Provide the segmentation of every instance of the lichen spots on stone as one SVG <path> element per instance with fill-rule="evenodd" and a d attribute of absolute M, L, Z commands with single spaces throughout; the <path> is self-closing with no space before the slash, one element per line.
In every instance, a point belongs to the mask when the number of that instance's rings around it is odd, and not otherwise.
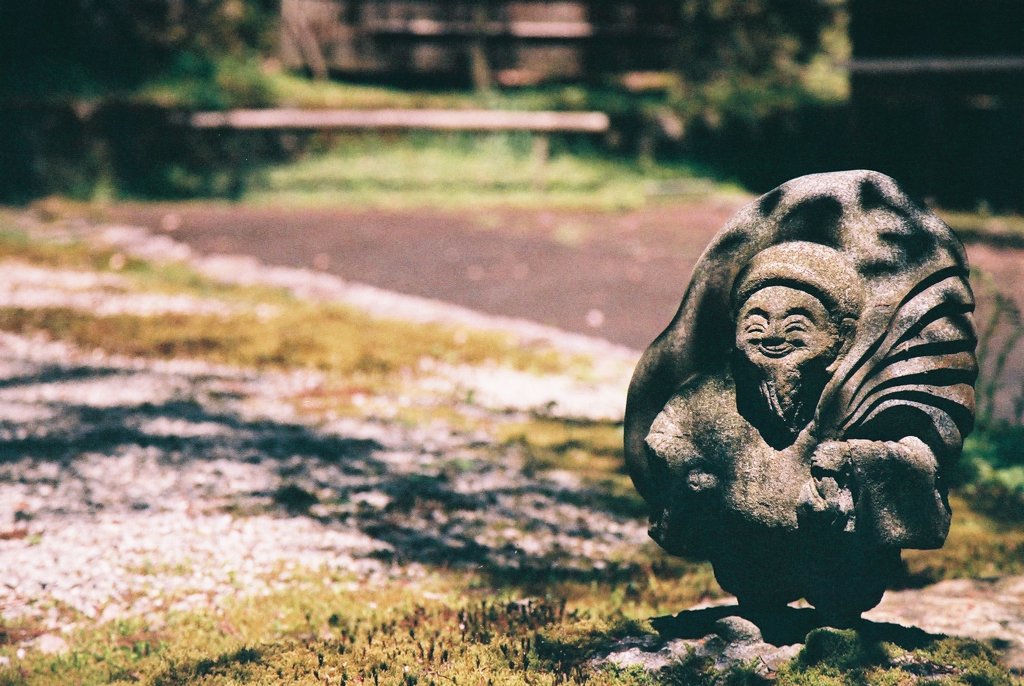
<path fill-rule="evenodd" d="M 820 196 L 807 199 L 789 209 L 779 222 L 779 235 L 782 240 L 817 242 L 834 248 L 838 245 L 844 209 L 839 199 L 829 196 Z"/>

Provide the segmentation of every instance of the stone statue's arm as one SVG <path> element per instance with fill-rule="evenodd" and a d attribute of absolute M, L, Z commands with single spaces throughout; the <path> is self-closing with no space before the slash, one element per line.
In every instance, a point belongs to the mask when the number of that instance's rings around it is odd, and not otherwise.
<path fill-rule="evenodd" d="M 720 470 L 712 467 L 712 463 L 716 462 L 714 452 L 700 437 L 703 427 L 712 422 L 704 415 L 705 407 L 715 404 L 718 399 L 712 397 L 714 392 L 706 382 L 683 386 L 666 404 L 653 422 L 645 441 L 647 448 L 655 463 L 651 468 L 652 473 L 660 474 L 662 492 L 667 487 L 673 489 L 673 497 L 677 497 L 681 492 L 704 492 L 713 490 L 719 485 Z"/>
<path fill-rule="evenodd" d="M 812 476 L 820 497 L 833 509 L 845 511 L 844 527 L 848 531 L 856 531 L 882 546 L 925 549 L 942 547 L 949 527 L 950 513 L 940 481 L 938 461 L 932 449 L 917 437 L 909 436 L 896 441 L 880 441 L 856 439 L 823 442 L 816 447 L 811 459 Z"/>

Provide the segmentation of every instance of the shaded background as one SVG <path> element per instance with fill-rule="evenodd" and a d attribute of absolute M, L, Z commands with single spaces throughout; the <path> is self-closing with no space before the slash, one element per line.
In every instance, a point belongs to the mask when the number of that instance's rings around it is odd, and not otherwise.
<path fill-rule="evenodd" d="M 555 146 L 579 147 L 629 159 L 648 157 L 699 164 L 710 174 L 760 192 L 808 171 L 860 167 L 877 169 L 900 179 L 912 192 L 945 207 L 1020 211 L 1024 204 L 1024 6 L 1014 0 L 885 2 L 881 0 L 696 1 L 573 2 L 329 0 L 44 0 L 28 3 L 6 0 L 0 6 L 0 160 L 0 200 L 24 201 L 54 192 L 90 198 L 103 183 L 118 197 L 239 197 L 245 189 L 238 167 L 295 158 L 323 143 L 323 135 L 201 133 L 180 125 L 182 110 L 289 105 L 275 81 L 281 73 L 395 86 L 411 92 L 477 93 L 471 104 L 530 109 L 594 109 L 610 113 L 613 123 L 610 135 L 560 138 Z"/>

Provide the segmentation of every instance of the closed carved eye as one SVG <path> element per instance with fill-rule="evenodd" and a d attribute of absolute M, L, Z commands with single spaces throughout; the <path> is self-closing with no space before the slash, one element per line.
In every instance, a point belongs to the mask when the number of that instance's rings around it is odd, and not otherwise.
<path fill-rule="evenodd" d="M 763 335 L 767 332 L 768 322 L 766 317 L 759 313 L 750 313 L 744 321 L 743 328 L 744 333 L 750 335 Z"/>

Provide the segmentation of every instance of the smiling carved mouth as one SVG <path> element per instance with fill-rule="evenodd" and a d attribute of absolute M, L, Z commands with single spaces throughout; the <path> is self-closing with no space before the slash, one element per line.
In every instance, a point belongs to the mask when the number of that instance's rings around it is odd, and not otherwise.
<path fill-rule="evenodd" d="M 761 345 L 760 349 L 765 356 L 771 358 L 780 358 L 786 356 L 796 348 L 787 342 L 775 345 Z"/>

